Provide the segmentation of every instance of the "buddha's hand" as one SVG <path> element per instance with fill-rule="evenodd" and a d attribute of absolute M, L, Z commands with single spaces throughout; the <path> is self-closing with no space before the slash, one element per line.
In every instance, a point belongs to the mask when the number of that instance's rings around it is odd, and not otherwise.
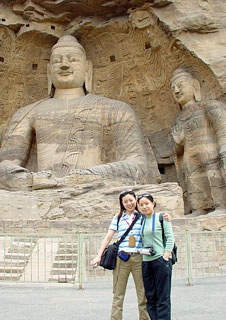
<path fill-rule="evenodd" d="M 68 175 L 62 178 L 64 179 L 65 185 L 71 186 L 83 184 L 87 183 L 91 183 L 99 181 L 99 180 L 102 181 L 102 177 L 98 175 L 93 174 L 89 169 L 71 169 Z"/>
<path fill-rule="evenodd" d="M 179 123 L 173 127 L 171 133 L 173 138 L 176 143 L 177 144 L 181 144 L 183 142 L 184 138 L 184 132 L 182 124 Z"/>
<path fill-rule="evenodd" d="M 32 190 L 42 189 L 46 189 L 56 187 L 60 185 L 61 179 L 53 177 L 52 174 L 53 173 L 49 170 L 47 171 L 42 171 L 34 173 L 32 173 Z"/>
<path fill-rule="evenodd" d="M 51 171 L 53 176 L 58 178 L 67 177 L 65 176 L 80 175 L 90 175 L 93 173 L 88 169 L 77 169 L 71 168 L 71 165 L 65 162 L 61 163 L 55 163 L 53 166 Z"/>
<path fill-rule="evenodd" d="M 20 166 L 10 161 L 5 160 L 7 161 L 2 161 L 0 164 L 0 188 L 3 189 L 15 191 L 20 190 L 31 190 L 32 184 L 32 176 L 30 172 L 27 169 Z"/>
<path fill-rule="evenodd" d="M 69 173 L 69 175 L 75 175 L 73 174 L 84 175 L 92 175 L 92 172 L 88 169 L 71 169 Z"/>

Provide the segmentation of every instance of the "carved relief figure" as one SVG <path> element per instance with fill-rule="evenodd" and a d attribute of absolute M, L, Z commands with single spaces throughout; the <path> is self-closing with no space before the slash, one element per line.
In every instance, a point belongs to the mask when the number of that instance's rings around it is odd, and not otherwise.
<path fill-rule="evenodd" d="M 132 10 L 132 12 L 130 14 L 129 20 L 131 21 L 133 28 L 136 28 L 141 29 L 145 28 L 150 25 L 154 25 L 154 22 L 152 17 L 149 11 L 147 10 L 135 9 L 137 10 Z"/>
<path fill-rule="evenodd" d="M 1 188 L 10 189 L 30 189 L 36 175 L 41 173 L 47 180 L 51 177 L 61 177 L 71 174 L 78 174 L 124 178 L 133 181 L 146 182 L 147 176 L 147 159 L 141 131 L 135 113 L 126 103 L 91 94 L 92 70 L 92 63 L 87 60 L 84 48 L 71 36 L 62 36 L 53 47 L 48 73 L 49 77 L 49 91 L 50 97 L 18 110 L 13 117 L 5 136 L 0 153 L 0 178 Z M 32 148 L 37 150 L 37 165 L 35 171 L 32 163 L 31 152 Z"/>
<path fill-rule="evenodd" d="M 171 80 L 171 88 L 174 98 L 182 110 L 176 120 L 176 124 L 172 130 L 172 135 L 174 143 L 175 160 L 178 176 L 184 190 L 186 190 L 189 209 L 194 215 L 222 208 L 225 208 L 226 194 L 226 109 L 224 104 L 220 101 L 212 100 L 205 102 L 201 102 L 201 90 L 199 81 L 193 77 L 191 73 L 182 68 L 180 68 L 175 71 Z"/>

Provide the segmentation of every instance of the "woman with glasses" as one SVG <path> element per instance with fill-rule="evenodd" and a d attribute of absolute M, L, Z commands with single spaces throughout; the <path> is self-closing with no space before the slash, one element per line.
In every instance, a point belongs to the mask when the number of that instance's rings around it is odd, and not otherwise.
<path fill-rule="evenodd" d="M 137 251 L 142 248 L 140 233 L 143 216 L 138 212 L 136 196 L 132 190 L 127 190 L 120 193 L 119 197 L 120 209 L 120 213 L 113 218 L 108 231 L 102 243 L 97 257 L 92 260 L 91 265 L 100 264 L 101 257 L 105 248 L 106 248 L 112 239 L 117 230 L 119 240 L 139 213 L 140 216 L 129 233 L 119 246 L 119 252 L 122 251 L 126 252 L 129 256 L 129 261 L 124 261 L 117 257 L 117 262 L 116 267 L 113 271 L 113 294 L 114 292 L 111 316 L 111 320 L 121 320 L 122 318 L 123 303 L 129 276 L 132 273 L 136 289 L 138 302 L 139 320 L 149 320 L 149 318 L 146 307 L 146 301 L 142 278 L 142 270 L 141 266 L 142 262 L 142 256 Z"/>
<path fill-rule="evenodd" d="M 140 211 L 146 215 L 141 230 L 141 234 L 143 245 L 142 247 L 151 248 L 152 255 L 143 255 L 142 270 L 145 293 L 147 300 L 147 310 L 152 320 L 171 320 L 171 301 L 170 297 L 171 293 L 171 283 L 172 269 L 171 254 L 174 244 L 174 237 L 171 222 L 165 221 L 163 223 L 165 238 L 165 248 L 163 244 L 161 224 L 159 220 L 159 213 L 155 212 L 156 203 L 150 193 L 144 193 L 146 194 L 139 195 L 137 199 Z"/>

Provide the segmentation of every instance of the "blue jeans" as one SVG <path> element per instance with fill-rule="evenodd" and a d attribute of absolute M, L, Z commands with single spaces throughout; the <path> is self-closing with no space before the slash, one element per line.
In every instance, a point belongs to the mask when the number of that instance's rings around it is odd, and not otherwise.
<path fill-rule="evenodd" d="M 152 261 L 143 261 L 142 264 L 143 281 L 144 283 L 145 293 L 147 301 L 147 310 L 152 320 L 171 320 L 171 302 L 170 298 L 171 290 L 172 263 L 170 258 L 168 262 L 161 257 Z"/>

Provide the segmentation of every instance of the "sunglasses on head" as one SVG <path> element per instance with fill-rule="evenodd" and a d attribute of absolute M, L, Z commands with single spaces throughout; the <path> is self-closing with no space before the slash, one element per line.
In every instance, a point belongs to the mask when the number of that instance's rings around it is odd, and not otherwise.
<path fill-rule="evenodd" d="M 145 194 L 141 194 L 137 196 L 137 200 L 139 201 L 140 199 L 144 197 L 144 198 L 151 197 L 152 197 L 150 193 L 143 193 Z"/>
<path fill-rule="evenodd" d="M 132 189 L 127 189 L 129 190 L 125 190 L 120 193 L 120 196 L 123 196 L 129 193 L 133 192 L 134 193 Z"/>

